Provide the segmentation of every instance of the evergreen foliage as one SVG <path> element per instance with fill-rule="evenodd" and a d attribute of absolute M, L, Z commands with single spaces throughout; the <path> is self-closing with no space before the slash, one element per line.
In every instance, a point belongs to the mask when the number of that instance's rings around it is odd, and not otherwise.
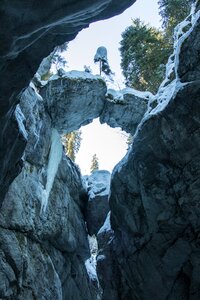
<path fill-rule="evenodd" d="M 159 9 L 159 14 L 161 15 L 162 19 L 162 26 L 164 29 L 167 35 L 172 37 L 173 35 L 173 31 L 175 26 L 179 23 L 189 14 L 193 0 L 160 0 L 158 1 Z"/>
<path fill-rule="evenodd" d="M 99 162 L 98 158 L 96 154 L 94 154 L 92 158 L 91 165 L 90 169 L 91 173 L 99 169 Z"/>
<path fill-rule="evenodd" d="M 51 63 L 55 65 L 57 71 L 61 68 L 65 67 L 67 65 L 67 61 L 66 60 L 63 56 L 63 52 L 67 50 L 67 43 L 62 44 L 64 45 L 57 46 L 54 50 L 52 57 L 52 61 Z"/>
<path fill-rule="evenodd" d="M 122 34 L 122 38 L 120 50 L 122 59 L 121 61 L 121 65 L 126 81 L 126 85 L 134 88 L 140 90 L 148 90 L 152 92 L 156 92 L 159 85 L 164 76 L 164 65 L 166 64 L 169 54 L 169 49 L 166 45 L 164 37 L 161 31 L 157 29 L 144 24 L 140 19 L 135 19 L 130 27 L 127 28 Z"/>
<path fill-rule="evenodd" d="M 64 135 L 63 138 L 62 138 L 65 149 L 65 151 L 68 157 L 70 157 L 74 162 L 75 160 L 76 154 L 77 154 L 80 148 L 82 138 L 81 137 L 81 131 L 79 130 L 77 130 L 70 133 Z"/>
<path fill-rule="evenodd" d="M 47 73 L 46 73 L 41 76 L 41 80 L 46 81 L 54 74 L 49 70 L 48 69 Z"/>
<path fill-rule="evenodd" d="M 165 68 L 169 55 L 172 53 L 173 41 L 173 31 L 175 26 L 188 15 L 191 6 L 192 0 L 158 0 L 160 14 L 162 18 L 162 24 L 163 30 L 159 30 L 155 28 L 145 24 L 138 19 L 133 20 L 132 25 L 127 28 L 122 34 L 122 39 L 120 43 L 121 63 L 122 70 L 126 80 L 126 85 L 141 90 L 148 90 L 154 93 L 156 92 L 160 84 L 164 78 Z"/>

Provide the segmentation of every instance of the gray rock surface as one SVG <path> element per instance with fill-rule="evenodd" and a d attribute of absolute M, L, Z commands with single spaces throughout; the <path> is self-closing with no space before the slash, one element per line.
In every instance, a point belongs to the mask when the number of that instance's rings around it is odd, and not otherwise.
<path fill-rule="evenodd" d="M 95 299 L 96 293 L 90 284 L 85 264 L 90 255 L 86 229 L 83 213 L 85 204 L 81 198 L 84 191 L 79 171 L 72 161 L 63 154 L 56 173 L 49 195 L 46 210 L 42 209 L 44 200 L 44 192 L 47 185 L 50 156 L 52 123 L 50 117 L 45 109 L 46 103 L 36 91 L 32 84 L 23 94 L 18 109 L 18 117 L 22 134 L 27 138 L 27 145 L 23 157 L 23 167 L 21 172 L 12 183 L 2 203 L 0 214 L 0 243 L 1 247 L 0 256 L 0 298 L 5 299 L 81 299 Z"/>
<path fill-rule="evenodd" d="M 24 0 L 9 1 L 7 0 L 0 2 L 0 17 L 1 21 L 0 36 L 0 70 L 1 74 L 0 89 L 0 154 L 0 204 L 9 185 L 21 170 L 21 159 L 26 143 L 18 130 L 14 116 L 15 105 L 19 102 L 19 95 L 24 88 L 26 88 L 36 72 L 43 58 L 49 55 L 55 47 L 73 39 L 81 29 L 88 27 L 90 23 L 98 20 L 105 19 L 120 13 L 136 1 L 134 0 L 127 0 L 120 2 L 117 0 L 99 0 L 95 1 L 91 0 L 74 1 L 76 0 L 47 1 L 45 0 L 41 2 L 33 0 L 28 1 Z"/>
<path fill-rule="evenodd" d="M 200 81 L 198 74 L 198 64 L 189 64 L 188 54 L 199 51 L 199 39 L 193 40 L 198 36 L 199 20 L 187 38 L 187 32 L 183 28 L 181 40 L 184 44 L 175 43 L 181 51 L 180 55 L 181 59 L 176 55 L 172 70 L 177 77 L 170 82 L 169 76 L 156 95 L 159 105 L 150 112 L 141 123 L 135 135 L 132 147 L 124 159 L 115 169 L 111 181 L 111 195 L 109 200 L 111 211 L 111 223 L 114 234 L 112 242 L 106 242 L 103 251 L 112 253 L 113 265 L 119 267 L 114 280 L 117 284 L 117 292 L 120 300 L 150 299 L 165 300 L 183 299 L 188 300 L 198 300 L 200 296 L 199 264 L 200 252 L 199 243 L 200 209 L 199 205 L 200 167 Z M 196 80 L 182 85 L 176 72 L 177 68 L 181 72 L 180 62 L 190 69 L 181 76 L 181 80 L 188 78 Z M 106 272 L 99 265 L 98 272 Z M 110 265 L 110 258 L 103 263 Z M 107 283 L 103 281 L 102 286 L 108 287 Z M 109 293 L 105 300 L 111 299 Z"/>
<path fill-rule="evenodd" d="M 86 182 L 88 197 L 89 195 L 86 211 L 86 219 L 88 232 L 91 236 L 94 234 L 96 235 L 97 233 L 104 223 L 104 222 L 109 211 L 109 205 L 108 198 L 110 190 L 110 176 L 111 176 L 110 172 L 103 170 L 97 170 L 99 171 L 95 171 L 87 178 L 85 178 L 85 184 Z"/>
<path fill-rule="evenodd" d="M 200 65 L 199 58 L 200 38 L 200 26 L 199 22 L 195 24 L 195 28 L 188 37 L 189 38 L 183 42 L 182 46 L 182 50 L 179 57 L 180 62 L 178 68 L 178 74 L 181 79 L 182 82 L 186 82 L 196 80 L 200 77 Z M 190 23 L 192 19 L 191 16 L 187 18 Z M 192 43 L 193 47 L 187 47 Z M 189 57 L 190 59 L 187 58 Z"/>
<path fill-rule="evenodd" d="M 109 90 L 108 91 L 106 96 L 107 100 L 104 109 L 100 117 L 101 124 L 106 123 L 112 128 L 119 127 L 128 133 L 134 134 L 137 127 L 144 115 L 147 110 L 148 100 L 154 96 L 149 92 L 140 92 L 135 90 L 131 88 L 127 88 L 121 91 Z"/>
<path fill-rule="evenodd" d="M 116 261 L 115 256 L 110 245 L 114 237 L 114 232 L 110 225 L 110 213 L 108 213 L 107 217 L 104 224 L 97 234 L 98 249 L 97 262 L 97 271 L 98 277 L 102 290 L 102 300 L 106 299 L 119 300 L 119 285 L 118 287 L 120 276 L 118 278 L 117 274 L 120 274 Z"/>
<path fill-rule="evenodd" d="M 105 83 L 100 76 L 94 76 L 91 74 L 86 72 L 70 71 L 72 72 L 67 72 L 61 77 L 55 75 L 40 92 L 48 106 L 48 111 L 51 117 L 54 127 L 61 133 L 67 133 L 72 131 L 78 128 L 91 122 L 94 118 L 99 117 L 103 109 L 105 101 L 106 87 Z"/>
<path fill-rule="evenodd" d="M 101 10 L 101 17 L 107 17 L 116 2 L 98 1 L 94 3 L 88 0 L 77 8 L 80 2 L 70 2 L 69 19 L 64 15 L 66 6 L 61 3 L 50 3 L 46 11 L 48 18 L 37 20 L 41 15 L 40 10 L 45 3 L 39 5 L 25 6 L 23 1 L 12 4 L 7 1 L 0 5 L 1 27 L 4 32 L 0 37 L 3 46 L 1 50 L 1 68 L 4 80 L 0 82 L 1 123 L 1 174 L 0 247 L 0 299 L 37 299 L 96 300 L 99 294 L 91 279 L 91 264 L 85 265 L 90 257 L 85 220 L 86 202 L 79 169 L 63 155 L 57 130 L 61 132 L 70 126 L 75 129 L 95 116 L 101 113 L 104 100 L 91 103 L 91 114 L 82 120 L 77 117 L 77 122 L 65 127 L 63 121 L 68 111 L 72 120 L 74 107 L 81 109 L 79 104 L 70 106 L 74 96 L 63 97 L 64 102 L 61 107 L 65 114 L 61 115 L 48 97 L 54 87 L 61 97 L 68 85 L 75 85 L 77 94 L 77 82 L 62 77 L 53 81 L 43 91 L 45 99 L 40 96 L 33 85 L 24 91 L 20 98 L 20 104 L 15 111 L 16 96 L 27 83 L 35 71 L 43 54 L 50 52 L 56 43 L 63 41 L 65 28 L 64 24 L 74 20 L 65 32 L 69 39 L 81 28 L 87 25 Z M 191 29 L 181 27 L 178 32 L 181 37 L 178 42 L 164 81 L 155 97 L 149 96 L 151 106 L 144 106 L 145 117 L 141 120 L 142 114 L 139 109 L 137 122 L 127 125 L 127 131 L 133 133 L 138 123 L 132 147 L 124 159 L 116 167 L 112 175 L 111 190 L 109 201 L 111 212 L 111 226 L 108 216 L 104 224 L 97 233 L 99 248 L 97 267 L 100 283 L 103 289 L 103 300 L 172 300 L 176 299 L 189 300 L 200 300 L 200 256 L 199 239 L 200 217 L 199 197 L 200 175 L 200 87 L 198 54 L 199 50 L 199 12 L 191 20 Z M 128 123 L 130 119 L 123 99 L 114 97 L 109 105 L 107 120 L 114 126 L 118 125 L 125 129 L 124 120 Z M 79 92 L 90 93 L 87 84 L 96 91 L 100 90 L 99 96 L 101 100 L 106 89 L 102 82 L 98 81 L 98 89 L 87 79 L 80 82 Z M 120 2 L 114 11 L 122 9 L 130 2 Z M 114 108 L 122 105 L 120 121 Z M 134 100 L 139 104 L 147 97 L 143 95 Z M 111 123 L 110 107 L 115 113 Z M 4 197 L 7 186 L 15 178 Z M 57 87 L 64 81 L 64 89 Z M 96 232 L 100 225 L 90 230 Z M 15 76 L 16 69 L 22 76 Z M 57 137 L 56 146 L 52 137 Z M 22 26 L 21 20 L 25 21 L 26 26 Z M 48 46 L 40 47 L 45 41 Z M 75 93 L 72 87 L 69 93 Z M 85 8 L 90 8 L 85 15 Z M 9 144 L 11 151 L 6 151 Z M 26 14 L 22 13 L 26 7 Z M 53 8 L 55 13 L 51 14 Z"/>

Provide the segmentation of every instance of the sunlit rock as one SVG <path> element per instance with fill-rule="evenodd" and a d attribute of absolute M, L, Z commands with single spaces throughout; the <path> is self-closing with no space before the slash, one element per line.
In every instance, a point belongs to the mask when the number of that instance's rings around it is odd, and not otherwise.
<path fill-rule="evenodd" d="M 123 12 L 123 11 L 136 1 L 134 0 L 126 0 L 122 1 L 114 0 L 99 0 L 95 1 L 91 0 L 86 0 L 78 1 L 72 0 L 68 1 L 64 0 L 58 1 L 46 1 L 39 2 L 22 0 L 10 1 L 1 1 L 0 8 L 1 23 L 0 32 L 0 64 L 1 78 L 4 78 L 0 82 L 0 142 L 0 202 L 4 197 L 5 193 L 9 185 L 21 170 L 21 159 L 25 145 L 23 138 L 19 132 L 16 123 L 14 115 L 15 106 L 19 101 L 18 95 L 28 86 L 30 81 L 35 74 L 42 60 L 50 54 L 54 49 L 57 46 L 74 39 L 78 32 L 87 27 L 92 22 L 108 18 Z M 80 51 L 87 51 L 87 45 L 84 49 L 80 49 Z"/>
<path fill-rule="evenodd" d="M 108 90 L 106 96 L 107 100 L 103 111 L 100 117 L 100 121 L 103 125 L 103 123 L 107 123 L 111 128 L 119 127 L 123 130 L 133 135 L 138 125 L 142 119 L 144 115 L 147 110 L 148 105 L 148 101 L 154 97 L 150 92 L 140 92 L 131 88 L 127 88 L 121 91 Z"/>
<path fill-rule="evenodd" d="M 46 102 L 47 104 L 48 111 L 52 119 L 53 127 L 57 129 L 61 133 L 67 133 L 79 128 L 83 125 L 89 124 L 92 120 L 100 115 L 103 109 L 105 101 L 106 87 L 105 83 L 100 76 L 95 76 L 87 72 L 72 71 L 64 73 L 62 77 L 55 75 L 51 79 L 43 89 L 42 88 L 41 94 Z"/>

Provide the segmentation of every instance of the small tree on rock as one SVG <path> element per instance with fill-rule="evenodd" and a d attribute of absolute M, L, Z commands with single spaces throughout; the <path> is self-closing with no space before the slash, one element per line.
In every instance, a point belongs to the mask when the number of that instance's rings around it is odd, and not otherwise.
<path fill-rule="evenodd" d="M 91 173 L 95 171 L 99 170 L 99 162 L 98 158 L 96 154 L 94 154 L 92 158 L 91 165 L 90 169 Z"/>
<path fill-rule="evenodd" d="M 109 76 L 113 75 L 113 72 L 112 72 L 108 63 L 107 54 L 107 49 L 103 46 L 102 46 L 98 48 L 94 57 L 94 61 L 95 63 L 99 62 L 99 66 L 100 74 L 101 75 L 102 71 L 105 75 Z"/>

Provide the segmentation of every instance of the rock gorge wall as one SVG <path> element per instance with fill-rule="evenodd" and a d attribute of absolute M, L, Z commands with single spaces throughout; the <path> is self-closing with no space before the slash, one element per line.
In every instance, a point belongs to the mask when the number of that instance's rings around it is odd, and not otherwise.
<path fill-rule="evenodd" d="M 163 299 L 170 300 L 179 299 L 196 300 L 200 299 L 199 266 L 199 149 L 200 145 L 199 130 L 199 51 L 200 47 L 199 28 L 199 10 L 178 28 L 174 54 L 170 59 L 165 80 L 156 95 L 129 90 L 118 93 L 111 91 L 106 92 L 106 87 L 101 78 L 83 73 L 69 73 L 53 77 L 39 93 L 32 83 L 20 96 L 20 104 L 14 112 L 14 106 L 17 94 L 32 75 L 23 73 L 22 83 L 16 81 L 8 92 L 14 96 L 5 107 L 12 107 L 9 114 L 2 115 L 3 133 L 1 141 L 3 166 L 2 177 L 3 186 L 1 195 L 0 228 L 0 299 L 41 299 L 92 300 Z M 90 122 L 97 116 L 112 127 L 121 126 L 128 132 L 135 133 L 133 145 L 126 156 L 115 168 L 111 179 L 110 212 L 101 230 L 102 218 L 98 224 L 91 222 L 96 212 L 92 209 L 93 201 L 106 201 L 108 191 L 101 183 L 88 188 L 89 204 L 79 169 L 63 153 L 59 138 L 59 133 L 70 131 Z M 91 267 L 89 263 L 90 253 L 87 237 L 87 231 L 97 234 L 99 249 L 97 260 L 97 267 L 102 293 L 97 279 L 91 275 Z M 14 10 L 6 2 L 0 6 L 2 14 L 11 10 L 13 16 L 17 14 L 18 9 Z M 10 55 L 9 63 L 13 66 L 25 49 L 24 45 L 17 57 Z M 11 150 L 7 152 L 7 158 L 3 160 L 7 143 L 12 145 Z M 7 77 L 11 71 L 8 66 L 3 69 L 8 70 Z M 105 210 L 104 219 L 108 209 L 106 202 Z M 29 36 L 24 34 L 23 42 Z M 20 165 L 15 166 L 20 157 Z M 13 172 L 8 171 L 13 166 Z"/>
<path fill-rule="evenodd" d="M 51 78 L 41 90 L 39 94 L 33 82 L 22 94 L 20 100 L 15 111 L 15 117 L 21 134 L 26 142 L 26 146 L 22 158 L 22 170 L 9 187 L 8 191 L 1 204 L 0 219 L 0 243 L 1 247 L 0 256 L 0 298 L 5 299 L 85 299 L 89 300 L 100 299 L 101 295 L 98 279 L 91 274 L 90 269 L 93 268 L 88 240 L 88 232 L 92 235 L 97 233 L 103 224 L 109 210 L 108 199 L 110 174 L 106 171 L 100 171 L 99 176 L 92 175 L 87 181 L 87 189 L 83 184 L 79 169 L 70 159 L 65 156 L 61 140 L 60 134 L 75 130 L 88 123 L 98 116 L 102 116 L 107 113 L 106 85 L 100 76 L 96 76 L 83 72 L 73 72 L 63 73 L 62 78 L 56 75 Z M 130 94 L 129 103 L 115 104 L 120 106 L 120 113 L 127 110 L 127 105 L 138 106 L 138 97 Z M 115 115 L 110 114 L 110 118 L 114 119 Z M 141 98 L 141 109 L 143 109 L 143 102 Z M 126 99 L 128 94 L 124 93 Z"/>
<path fill-rule="evenodd" d="M 89 286 L 89 281 L 84 262 L 90 255 L 83 215 L 83 211 L 86 204 L 79 171 L 71 161 L 61 152 L 60 164 L 56 157 L 56 150 L 60 145 L 55 145 L 53 163 L 50 156 L 52 144 L 51 138 L 52 132 L 51 119 L 45 109 L 45 104 L 32 85 L 23 93 L 20 103 L 20 108 L 26 122 L 23 134 L 27 133 L 28 139 L 23 158 L 23 166 L 22 171 L 12 183 L 1 206 L 0 221 L 1 250 L 0 255 L 0 298 L 6 299 L 95 299 L 96 295 Z M 53 183 L 47 199 L 45 200 L 48 182 Z M 55 178 L 51 179 L 55 168 L 57 166 Z M 48 200 L 48 204 L 43 202 Z"/>
<path fill-rule="evenodd" d="M 1 93 L 0 98 L 0 170 L 1 174 L 0 179 L 0 204 L 3 199 L 9 185 L 21 170 L 21 157 L 25 148 L 26 142 L 18 130 L 14 115 L 15 106 L 19 101 L 19 95 L 24 88 L 26 88 L 36 72 L 43 58 L 49 55 L 55 46 L 62 44 L 73 39 L 81 29 L 88 27 L 90 23 L 98 20 L 105 19 L 120 13 L 136 1 L 134 0 L 119 1 L 115 0 L 99 0 L 95 1 L 91 0 L 76 1 L 72 0 L 50 1 L 41 1 L 31 0 L 27 2 L 26 0 L 17 0 L 13 2 L 6 0 L 0 2 L 0 18 L 1 22 L 0 37 L 0 70 L 1 74 L 0 89 Z"/>
<path fill-rule="evenodd" d="M 99 279 L 104 288 L 103 299 L 127 299 L 134 300 L 165 299 L 169 300 L 180 299 L 192 299 L 196 300 L 200 298 L 200 284 L 199 277 L 200 267 L 199 222 L 200 208 L 199 204 L 200 168 L 200 119 L 199 58 L 200 40 L 199 35 L 200 23 L 199 19 L 200 13 L 197 8 L 196 14 L 190 17 L 177 28 L 174 53 L 169 60 L 166 77 L 152 103 L 157 102 L 157 107 L 153 109 L 149 107 L 149 111 L 143 119 L 136 132 L 131 150 L 115 169 L 112 175 L 110 200 L 111 216 L 111 230 L 98 234 L 100 258 L 98 264 Z M 113 279 L 111 283 L 108 279 L 111 275 Z"/>

